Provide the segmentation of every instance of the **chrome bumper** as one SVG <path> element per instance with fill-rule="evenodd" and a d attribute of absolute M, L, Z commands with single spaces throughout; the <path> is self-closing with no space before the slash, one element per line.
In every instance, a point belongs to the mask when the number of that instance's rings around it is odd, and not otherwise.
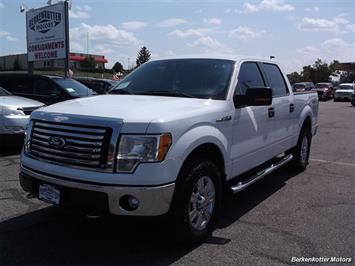
<path fill-rule="evenodd" d="M 102 192 L 108 195 L 108 209 L 110 213 L 115 215 L 136 216 L 156 216 L 164 214 L 168 212 L 174 191 L 175 183 L 160 186 L 148 187 L 125 187 L 106 185 L 89 184 L 80 182 L 70 181 L 58 178 L 29 169 L 22 165 L 21 166 L 21 173 L 37 180 L 64 187 L 92 191 Z M 122 196 L 126 196 L 128 195 L 136 197 L 139 201 L 139 205 L 137 209 L 130 211 L 128 211 L 122 208 L 119 203 Z"/>

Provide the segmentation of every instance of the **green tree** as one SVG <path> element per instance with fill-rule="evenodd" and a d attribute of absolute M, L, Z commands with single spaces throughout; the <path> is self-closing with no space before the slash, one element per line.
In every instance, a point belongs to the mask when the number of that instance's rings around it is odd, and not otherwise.
<path fill-rule="evenodd" d="M 118 72 L 123 73 L 124 73 L 124 69 L 122 64 L 120 62 L 116 62 L 113 66 L 112 69 L 114 73 L 120 73 Z"/>
<path fill-rule="evenodd" d="M 95 58 L 91 56 L 87 56 L 89 57 L 86 57 L 84 61 L 80 62 L 80 64 L 79 64 L 81 69 L 90 70 L 91 70 L 95 69 L 96 65 L 95 60 Z"/>
<path fill-rule="evenodd" d="M 136 63 L 137 67 L 144 63 L 149 61 L 151 56 L 151 52 L 146 48 L 148 47 L 143 46 L 139 51 L 137 56 Z"/>
<path fill-rule="evenodd" d="M 293 72 L 287 75 L 287 76 L 291 84 L 297 83 L 302 81 L 302 76 L 297 72 Z"/>

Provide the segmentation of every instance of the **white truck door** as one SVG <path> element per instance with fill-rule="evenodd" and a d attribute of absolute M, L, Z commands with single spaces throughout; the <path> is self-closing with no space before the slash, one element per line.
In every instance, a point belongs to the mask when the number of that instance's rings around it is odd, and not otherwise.
<path fill-rule="evenodd" d="M 268 87 L 272 88 L 273 94 L 273 102 L 272 106 L 273 110 L 273 117 L 271 117 L 270 121 L 272 125 L 272 133 L 270 137 L 270 153 L 275 156 L 291 148 L 292 144 L 292 140 L 294 133 L 294 123 L 295 107 L 294 98 L 292 94 L 289 90 L 287 84 L 283 75 L 278 65 L 270 63 L 263 63 L 262 67 Z"/>
<path fill-rule="evenodd" d="M 233 121 L 233 135 L 231 151 L 232 171 L 232 176 L 236 176 L 255 167 L 269 159 L 267 148 L 270 142 L 272 126 L 269 122 L 268 112 L 269 106 L 246 106 L 246 107 L 235 108 L 235 113 Z M 243 95 L 247 89 L 266 87 L 266 83 L 264 79 L 259 66 L 258 63 L 249 61 L 241 64 L 239 71 L 237 86 L 234 93 Z"/>

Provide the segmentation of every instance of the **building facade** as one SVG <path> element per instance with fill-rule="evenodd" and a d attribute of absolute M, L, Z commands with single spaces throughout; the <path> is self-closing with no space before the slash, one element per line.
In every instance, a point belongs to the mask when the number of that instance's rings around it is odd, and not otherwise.
<path fill-rule="evenodd" d="M 0 56 L 0 71 L 23 70 L 28 70 L 27 58 L 27 54 L 25 53 L 23 54 L 16 54 L 12 55 Z M 70 61 L 69 66 L 73 67 L 78 70 L 82 70 L 82 64 L 88 57 L 93 59 L 94 65 L 94 69 L 105 69 L 105 63 L 107 63 L 107 59 L 102 55 L 91 54 L 75 53 L 70 53 Z M 54 60 L 48 60 L 38 61 L 34 62 L 34 69 L 43 70 L 47 70 L 64 68 L 64 63 L 65 65 L 64 59 L 56 59 Z"/>

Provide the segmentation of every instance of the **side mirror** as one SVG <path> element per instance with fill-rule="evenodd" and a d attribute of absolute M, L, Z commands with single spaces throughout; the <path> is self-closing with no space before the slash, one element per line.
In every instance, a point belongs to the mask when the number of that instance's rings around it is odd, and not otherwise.
<path fill-rule="evenodd" d="M 251 88 L 247 89 L 245 95 L 235 95 L 233 98 L 234 104 L 236 108 L 238 108 L 246 106 L 267 106 L 272 104 L 272 89 L 268 87 L 263 87 L 265 88 Z"/>

